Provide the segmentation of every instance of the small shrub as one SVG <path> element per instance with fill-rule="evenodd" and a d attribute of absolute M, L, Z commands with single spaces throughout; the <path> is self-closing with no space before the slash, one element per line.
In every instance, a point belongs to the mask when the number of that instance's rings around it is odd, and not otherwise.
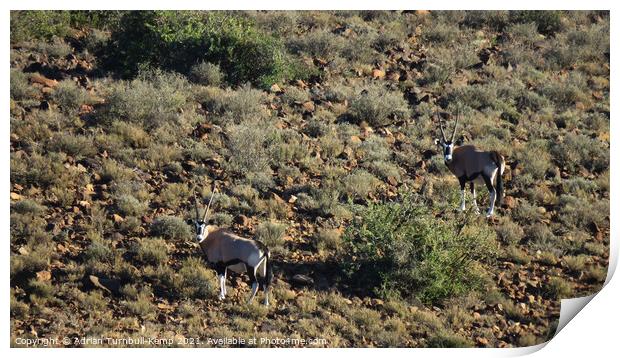
<path fill-rule="evenodd" d="M 523 237 L 524 233 L 523 229 L 517 224 L 512 221 L 507 217 L 501 217 L 499 223 L 496 227 L 496 232 L 499 239 L 506 245 L 514 245 L 520 242 Z"/>
<path fill-rule="evenodd" d="M 178 240 L 185 240 L 189 238 L 191 234 L 190 227 L 181 219 L 177 217 L 169 216 L 164 216 L 157 219 L 153 224 L 151 228 L 152 235 L 163 237 L 167 239 Z"/>
<path fill-rule="evenodd" d="M 601 172 L 609 168 L 609 148 L 600 141 L 581 134 L 568 133 L 562 142 L 554 142 L 552 147 L 551 152 L 559 165 L 566 168 L 573 173 L 578 173 L 579 168 L 582 167 L 594 172 Z"/>
<path fill-rule="evenodd" d="M 352 173 L 345 177 L 343 180 L 344 191 L 351 197 L 365 198 L 371 193 L 373 193 L 380 184 L 380 181 L 374 176 L 366 171 L 361 169 L 357 169 Z"/>
<path fill-rule="evenodd" d="M 183 297 L 190 298 L 212 298 L 216 297 L 216 290 L 215 286 L 216 278 L 212 271 L 206 268 L 202 260 L 193 257 L 189 257 L 183 261 L 179 274 L 180 279 L 178 283 L 177 288 Z"/>
<path fill-rule="evenodd" d="M 138 199 L 131 195 L 127 194 L 122 194 L 120 195 L 115 195 L 115 206 L 119 214 L 123 216 L 140 216 L 145 213 L 149 206 L 148 202 L 144 202 Z"/>
<path fill-rule="evenodd" d="M 285 242 L 284 238 L 287 227 L 286 225 L 273 222 L 262 222 L 256 230 L 256 236 L 258 240 L 262 242 L 271 250 L 275 251 L 282 248 Z"/>
<path fill-rule="evenodd" d="M 570 297 L 573 291 L 571 284 L 559 277 L 551 277 L 547 283 L 542 288 L 543 293 L 552 299 L 557 300 Z"/>
<path fill-rule="evenodd" d="M 58 83 L 52 96 L 53 100 L 58 104 L 64 114 L 71 116 L 77 115 L 80 110 L 81 105 L 87 103 L 88 97 L 87 92 L 82 88 L 77 86 L 75 82 L 71 80 L 65 80 Z"/>
<path fill-rule="evenodd" d="M 484 225 L 466 219 L 447 222 L 437 219 L 431 214 L 428 204 L 415 197 L 404 197 L 400 203 L 372 204 L 361 212 L 360 222 L 348 227 L 345 233 L 345 250 L 350 257 L 345 266 L 348 273 L 355 273 L 355 277 L 363 277 L 364 287 L 372 287 L 375 291 L 385 295 L 395 293 L 405 296 L 414 296 L 426 302 L 438 302 L 446 298 L 462 294 L 483 287 L 485 273 L 480 264 L 494 255 L 493 248 L 494 234 Z"/>
<path fill-rule="evenodd" d="M 322 251 L 325 250 L 330 250 L 334 252 L 338 252 L 342 247 L 342 243 L 341 232 L 336 229 L 319 229 L 315 235 L 315 244 L 318 250 Z"/>
<path fill-rule="evenodd" d="M 263 127 L 255 125 L 243 124 L 229 127 L 229 137 L 228 148 L 230 155 L 228 164 L 233 171 L 240 174 L 257 173 L 265 172 L 269 169 L 270 159 L 270 155 L 266 148 L 267 147 L 268 133 Z"/>
<path fill-rule="evenodd" d="M 108 90 L 106 103 L 102 109 L 97 113 L 99 121 L 103 124 L 108 124 L 115 120 L 122 119 L 126 121 L 138 124 L 148 128 L 158 127 L 167 122 L 177 122 L 179 118 L 178 113 L 188 102 L 187 80 L 179 74 L 167 73 L 159 71 L 144 72 L 140 77 L 130 82 L 122 82 L 116 83 Z"/>
<path fill-rule="evenodd" d="M 466 348 L 474 346 L 469 340 L 458 334 L 457 334 L 443 330 L 431 336 L 427 341 L 428 347 L 435 348 Z"/>
<path fill-rule="evenodd" d="M 517 151 L 516 156 L 522 164 L 524 168 L 524 172 L 531 174 L 534 179 L 540 180 L 544 179 L 547 172 L 551 167 L 551 157 L 547 149 L 547 142 L 540 140 L 528 142 L 523 150 Z"/>
<path fill-rule="evenodd" d="M 190 189 L 187 184 L 183 183 L 170 183 L 161 191 L 157 199 L 158 202 L 166 207 L 174 209 L 179 207 L 183 203 L 187 202 L 192 194 Z"/>
<path fill-rule="evenodd" d="M 154 305 L 151 302 L 151 297 L 152 293 L 148 290 L 143 290 L 136 296 L 134 300 L 125 301 L 124 305 L 131 313 L 140 317 L 143 319 L 149 320 L 154 318 L 156 310 Z"/>
<path fill-rule="evenodd" d="M 53 137 L 49 147 L 50 150 L 61 152 L 65 153 L 77 159 L 80 159 L 84 157 L 93 157 L 97 152 L 97 148 L 93 145 L 93 141 L 92 137 L 76 134 L 56 133 Z"/>
<path fill-rule="evenodd" d="M 141 126 L 134 124 L 122 121 L 114 121 L 110 129 L 111 133 L 117 136 L 126 144 L 134 148 L 147 148 L 152 140 L 149 135 Z"/>
<path fill-rule="evenodd" d="M 194 82 L 206 86 L 218 86 L 222 83 L 223 77 L 223 73 L 218 65 L 207 62 L 201 62 L 191 67 L 189 75 L 190 79 Z"/>
<path fill-rule="evenodd" d="M 167 260 L 168 256 L 168 249 L 165 241 L 159 238 L 143 238 L 140 242 L 139 247 L 137 251 L 138 258 L 145 263 L 157 266 L 163 263 Z"/>
<path fill-rule="evenodd" d="M 130 169 L 115 161 L 111 159 L 103 160 L 102 168 L 100 173 L 101 179 L 104 183 L 115 182 L 119 183 L 127 181 L 131 179 L 135 176 L 134 172 Z"/>
<path fill-rule="evenodd" d="M 105 242 L 100 238 L 93 240 L 86 250 L 84 254 L 87 261 L 91 261 L 93 264 L 104 263 L 111 263 L 114 258 L 114 253 L 112 248 L 109 243 Z"/>
<path fill-rule="evenodd" d="M 588 256 L 584 255 L 581 255 L 577 256 L 566 256 L 562 259 L 566 265 L 567 269 L 571 272 L 575 274 L 580 274 L 583 270 L 584 272 L 585 265 L 587 261 Z"/>
<path fill-rule="evenodd" d="M 10 69 L 10 97 L 13 99 L 18 101 L 30 99 L 36 96 L 37 92 L 35 88 L 31 86 L 29 82 L 26 74 L 21 71 L 17 69 Z"/>
<path fill-rule="evenodd" d="M 537 24 L 538 32 L 544 35 L 553 35 L 562 29 L 561 15 L 560 11 L 551 11 L 529 10 L 521 10 L 517 11 L 509 11 L 509 20 L 514 23 L 529 23 L 533 22 Z"/>
<path fill-rule="evenodd" d="M 401 92 L 387 90 L 384 86 L 378 84 L 374 84 L 368 86 L 363 92 L 358 95 L 351 101 L 350 114 L 354 119 L 360 122 L 364 121 L 373 126 L 382 126 L 406 119 L 410 116 L 410 109 Z"/>

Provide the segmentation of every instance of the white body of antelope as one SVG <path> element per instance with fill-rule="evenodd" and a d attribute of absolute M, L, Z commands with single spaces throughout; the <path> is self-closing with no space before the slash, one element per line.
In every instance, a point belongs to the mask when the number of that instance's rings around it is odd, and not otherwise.
<path fill-rule="evenodd" d="M 202 219 L 198 217 L 198 207 L 197 200 L 195 200 L 196 219 L 194 223 L 196 231 L 196 239 L 208 263 L 214 267 L 217 273 L 220 287 L 220 293 L 219 297 L 222 301 L 226 295 L 226 279 L 228 270 L 238 273 L 248 273 L 252 286 L 252 291 L 247 303 L 252 301 L 256 294 L 260 284 L 265 292 L 264 304 L 269 306 L 269 290 L 273 277 L 269 250 L 264 244 L 258 241 L 241 237 L 228 230 L 206 224 L 210 201 Z"/>

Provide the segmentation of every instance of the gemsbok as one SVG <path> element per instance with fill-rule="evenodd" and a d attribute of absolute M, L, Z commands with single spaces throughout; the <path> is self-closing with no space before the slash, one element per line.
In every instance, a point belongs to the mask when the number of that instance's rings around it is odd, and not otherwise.
<path fill-rule="evenodd" d="M 241 237 L 227 230 L 207 224 L 208 211 L 215 193 L 215 189 L 202 217 L 199 216 L 198 199 L 194 195 L 194 204 L 196 216 L 194 223 L 196 231 L 196 239 L 208 263 L 214 267 L 217 273 L 220 287 L 219 299 L 223 300 L 226 295 L 226 278 L 228 269 L 237 273 L 246 272 L 250 278 L 252 290 L 248 303 L 252 301 L 261 285 L 265 293 L 264 304 L 269 306 L 269 288 L 273 279 L 273 275 L 268 248 L 262 243 L 258 241 Z"/>
<path fill-rule="evenodd" d="M 495 205 L 501 205 L 503 193 L 503 181 L 502 177 L 505 167 L 504 157 L 496 151 L 481 151 L 472 145 L 455 146 L 454 141 L 458 124 L 459 117 L 458 114 L 450 140 L 447 141 L 441 119 L 439 126 L 441 132 L 442 138 L 435 141 L 443 150 L 444 161 L 450 171 L 458 178 L 461 190 L 461 211 L 465 211 L 465 184 L 469 182 L 475 211 L 479 212 L 476 200 L 476 195 L 474 182 L 485 184 L 489 192 L 490 198 L 490 206 L 487 212 L 487 217 L 491 217 L 494 213 Z"/>

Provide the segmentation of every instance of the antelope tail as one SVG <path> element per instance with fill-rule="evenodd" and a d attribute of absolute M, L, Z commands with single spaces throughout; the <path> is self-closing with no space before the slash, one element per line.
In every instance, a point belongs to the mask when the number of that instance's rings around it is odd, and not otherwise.
<path fill-rule="evenodd" d="M 495 205 L 500 206 L 502 202 L 504 187 L 503 179 L 502 177 L 505 166 L 504 158 L 496 151 L 491 151 L 491 158 L 498 168 L 496 190 L 497 188 L 497 192 Z"/>

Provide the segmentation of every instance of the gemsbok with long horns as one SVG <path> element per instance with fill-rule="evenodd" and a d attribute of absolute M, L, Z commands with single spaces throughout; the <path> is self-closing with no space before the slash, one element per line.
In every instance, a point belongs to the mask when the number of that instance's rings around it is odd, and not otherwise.
<path fill-rule="evenodd" d="M 227 230 L 206 224 L 209 210 L 215 191 L 215 189 L 202 217 L 199 216 L 198 199 L 194 195 L 194 204 L 196 216 L 194 223 L 196 231 L 196 239 L 208 263 L 214 267 L 217 273 L 220 287 L 219 299 L 223 300 L 226 295 L 226 278 L 228 270 L 238 273 L 246 272 L 250 278 L 252 286 L 252 292 L 247 302 L 251 303 L 257 292 L 260 284 L 265 292 L 264 305 L 269 306 L 269 288 L 273 279 L 273 275 L 268 248 L 262 243 L 258 241 L 241 237 Z"/>
<path fill-rule="evenodd" d="M 455 146 L 454 141 L 458 124 L 459 117 L 458 112 L 451 138 L 447 141 L 441 119 L 439 125 L 442 137 L 434 142 L 443 149 L 444 161 L 450 171 L 458 178 L 461 190 L 461 211 L 465 211 L 465 184 L 469 182 L 475 211 L 479 212 L 476 200 L 476 195 L 474 182 L 484 183 L 489 191 L 490 199 L 490 206 L 487 212 L 487 217 L 491 217 L 494 213 L 495 205 L 501 205 L 501 201 L 503 196 L 503 181 L 502 176 L 505 169 L 505 164 L 504 157 L 496 151 L 482 151 L 471 145 Z"/>

